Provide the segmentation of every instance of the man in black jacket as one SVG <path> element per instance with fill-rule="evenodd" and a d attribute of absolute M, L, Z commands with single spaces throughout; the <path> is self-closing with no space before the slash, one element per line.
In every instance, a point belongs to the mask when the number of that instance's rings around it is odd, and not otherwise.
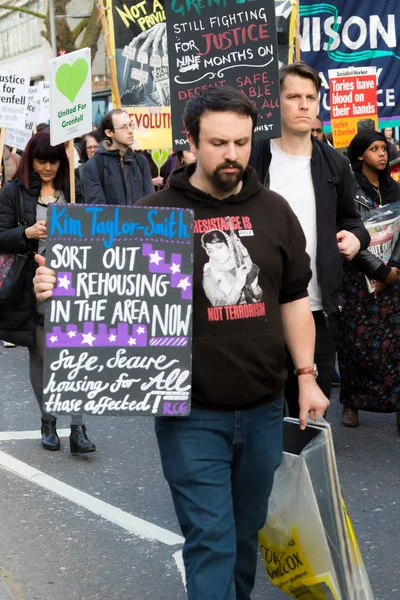
<path fill-rule="evenodd" d="M 313 275 L 308 288 L 311 308 L 316 326 L 315 368 L 318 373 L 318 383 L 326 396 L 330 396 L 332 378 L 335 364 L 336 334 L 335 312 L 338 308 L 338 298 L 342 280 L 342 259 L 351 260 L 360 250 L 367 248 L 370 236 L 363 225 L 354 201 L 354 185 L 347 160 L 326 144 L 317 141 L 311 135 L 312 125 L 318 114 L 321 80 L 316 70 L 301 62 L 283 67 L 280 72 L 282 125 L 282 138 L 255 143 L 249 163 L 257 170 L 260 181 L 267 187 L 283 196 L 289 203 L 300 221 L 307 241 L 307 251 L 310 256 Z M 291 416 L 298 416 L 298 388 L 293 365 L 289 356 L 288 361 L 289 374 L 285 390 L 285 394 Z"/>
<path fill-rule="evenodd" d="M 133 151 L 131 147 L 134 141 L 134 125 L 128 113 L 121 109 L 115 109 L 104 115 L 100 127 L 103 143 L 99 146 L 95 155 L 86 163 L 83 173 L 83 180 L 85 204 L 133 205 L 143 197 L 154 191 L 149 165 L 145 157 Z"/>

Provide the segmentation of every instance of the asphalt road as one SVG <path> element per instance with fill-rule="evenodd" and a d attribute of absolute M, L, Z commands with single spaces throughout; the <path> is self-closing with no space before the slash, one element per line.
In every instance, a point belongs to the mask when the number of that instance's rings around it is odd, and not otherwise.
<path fill-rule="evenodd" d="M 27 351 L 21 348 L 0 349 L 0 380 L 2 384 L 0 411 L 0 600 L 185 600 L 180 556 L 181 540 L 168 489 L 162 475 L 151 418 L 89 417 L 86 422 L 90 436 L 97 445 L 97 451 L 90 460 L 71 457 L 65 430 L 60 452 L 51 453 L 42 449 L 39 439 L 39 412 L 28 379 Z M 332 424 L 341 483 L 377 600 L 400 600 L 400 438 L 397 434 L 394 415 L 361 414 L 361 427 L 355 430 L 340 426 L 340 411 L 335 392 L 328 418 Z M 252 600 L 282 600 L 289 597 L 274 589 L 268 582 L 261 562 Z M 68 417 L 59 419 L 59 429 L 69 428 Z"/>

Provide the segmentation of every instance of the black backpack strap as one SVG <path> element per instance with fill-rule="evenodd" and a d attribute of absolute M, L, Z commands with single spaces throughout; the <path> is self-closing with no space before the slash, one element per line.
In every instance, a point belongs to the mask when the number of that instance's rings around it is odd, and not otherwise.
<path fill-rule="evenodd" d="M 93 158 L 95 160 L 101 185 L 104 191 L 104 159 L 103 154 L 95 153 Z M 143 164 L 141 160 L 141 156 L 137 152 L 133 151 L 133 157 L 136 162 L 143 177 L 144 177 L 144 169 Z"/>
<path fill-rule="evenodd" d="M 17 184 L 17 193 L 18 197 L 17 206 L 17 221 L 19 226 L 26 226 L 27 224 L 25 220 L 24 202 L 23 197 L 23 188 L 21 185 Z"/>
<path fill-rule="evenodd" d="M 133 155 L 136 162 L 142 175 L 142 178 L 144 178 L 144 169 L 142 160 L 146 160 L 144 156 L 142 155 L 141 155 L 135 151 L 133 151 Z"/>
<path fill-rule="evenodd" d="M 104 159 L 103 155 L 96 152 L 93 157 L 95 161 L 101 185 L 104 192 Z"/>

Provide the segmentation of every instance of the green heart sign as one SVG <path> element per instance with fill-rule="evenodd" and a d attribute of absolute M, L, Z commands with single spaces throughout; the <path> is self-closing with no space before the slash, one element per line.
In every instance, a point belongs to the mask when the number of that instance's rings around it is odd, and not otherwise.
<path fill-rule="evenodd" d="M 83 58 L 79 58 L 71 65 L 65 63 L 58 68 L 55 79 L 57 89 L 58 89 L 72 104 L 82 87 L 87 77 L 89 68 L 87 61 Z"/>
<path fill-rule="evenodd" d="M 165 149 L 162 149 L 158 150 L 152 150 L 151 152 L 151 156 L 159 171 L 170 155 L 169 150 Z"/>

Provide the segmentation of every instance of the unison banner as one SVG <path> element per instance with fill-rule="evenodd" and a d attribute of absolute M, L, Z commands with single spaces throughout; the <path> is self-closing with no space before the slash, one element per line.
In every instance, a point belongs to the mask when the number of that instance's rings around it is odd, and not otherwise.
<path fill-rule="evenodd" d="M 168 58 L 164 0 L 107 0 L 107 4 L 111 42 L 116 64 L 119 93 L 122 105 L 130 114 L 136 126 L 135 138 L 142 149 L 171 148 L 171 124 Z"/>
<path fill-rule="evenodd" d="M 362 0 L 337 0 L 329 2 L 320 2 L 316 0 L 300 0 L 301 59 L 319 72 L 323 80 L 323 86 L 321 96 L 321 113 L 324 121 L 330 121 L 330 106 L 328 70 L 373 66 L 377 68 L 377 73 L 379 121 L 381 126 L 400 126 L 400 80 L 398 76 L 400 65 L 400 16 L 398 0 Z"/>

